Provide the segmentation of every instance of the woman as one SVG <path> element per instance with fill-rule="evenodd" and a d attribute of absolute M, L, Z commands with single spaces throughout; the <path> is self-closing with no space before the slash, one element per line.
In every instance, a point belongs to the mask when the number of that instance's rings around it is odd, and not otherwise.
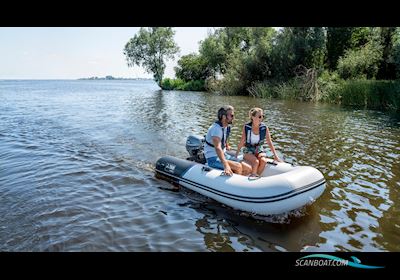
<path fill-rule="evenodd" d="M 242 132 L 242 137 L 237 149 L 236 156 L 237 157 L 242 147 L 244 147 L 243 151 L 244 155 L 244 159 L 251 164 L 252 170 L 250 177 L 259 177 L 263 170 L 267 162 L 266 154 L 263 149 L 263 145 L 266 141 L 270 148 L 273 154 L 276 161 L 281 161 L 277 154 L 273 145 L 268 127 L 262 122 L 264 117 L 262 108 L 252 108 L 249 113 L 250 122 L 244 125 Z"/>

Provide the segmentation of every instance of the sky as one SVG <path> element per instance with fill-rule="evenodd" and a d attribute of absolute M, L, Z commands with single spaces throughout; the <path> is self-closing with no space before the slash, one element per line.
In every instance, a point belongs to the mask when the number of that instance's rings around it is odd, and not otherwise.
<path fill-rule="evenodd" d="M 138 66 L 128 67 L 123 51 L 125 44 L 139 31 L 140 27 L 27 27 L 0 27 L 0 79 L 74 79 L 91 77 L 95 76 L 102 77 L 109 75 L 116 77 L 131 78 L 152 78 L 152 74 L 146 73 L 144 69 Z M 173 67 L 177 65 L 176 61 L 182 56 L 194 52 L 198 53 L 199 42 L 207 37 L 208 32 L 214 29 L 210 27 L 177 27 L 174 39 L 180 48 L 180 52 L 174 60 L 166 61 L 165 77 L 173 78 L 175 73 Z"/>

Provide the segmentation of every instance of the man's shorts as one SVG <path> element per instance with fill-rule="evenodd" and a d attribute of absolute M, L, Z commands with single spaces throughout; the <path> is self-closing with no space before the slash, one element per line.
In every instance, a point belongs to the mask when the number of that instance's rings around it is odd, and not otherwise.
<path fill-rule="evenodd" d="M 213 168 L 220 169 L 224 170 L 224 167 L 218 156 L 214 156 L 206 159 L 207 161 L 208 166 Z M 239 160 L 235 157 L 225 153 L 225 158 L 228 160 L 239 162 Z"/>

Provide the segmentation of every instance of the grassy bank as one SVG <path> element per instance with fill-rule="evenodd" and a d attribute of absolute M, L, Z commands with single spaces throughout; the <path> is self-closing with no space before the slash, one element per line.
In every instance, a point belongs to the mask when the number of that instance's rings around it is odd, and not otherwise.
<path fill-rule="evenodd" d="M 333 76 L 325 77 L 318 78 L 318 82 L 312 85 L 304 83 L 302 80 L 294 79 L 285 83 L 276 84 L 270 83 L 258 83 L 249 88 L 249 94 L 256 97 L 267 98 L 290 99 L 312 101 L 319 101 L 344 105 L 362 107 L 368 109 L 372 109 L 396 111 L 400 112 L 400 81 L 372 80 L 343 80 Z"/>
<path fill-rule="evenodd" d="M 358 80 L 354 81 L 347 81 L 342 84 L 338 91 L 339 96 L 337 98 L 342 105 L 358 106 L 362 106 L 366 108 L 396 111 L 400 111 L 400 81 L 364 80 Z"/>
<path fill-rule="evenodd" d="M 337 74 L 324 72 L 316 80 L 308 80 L 303 77 L 298 77 L 285 82 L 268 81 L 255 83 L 247 89 L 248 94 L 255 97 L 264 98 L 289 99 L 316 102 L 324 102 L 365 108 L 370 109 L 394 111 L 400 112 L 400 80 L 369 80 L 365 79 L 353 80 L 342 80 Z M 167 78 L 162 80 L 162 89 L 167 90 L 202 91 L 207 91 L 204 80 L 198 80 L 186 82 L 180 79 L 171 79 Z M 226 93 L 226 84 L 216 88 Z"/>

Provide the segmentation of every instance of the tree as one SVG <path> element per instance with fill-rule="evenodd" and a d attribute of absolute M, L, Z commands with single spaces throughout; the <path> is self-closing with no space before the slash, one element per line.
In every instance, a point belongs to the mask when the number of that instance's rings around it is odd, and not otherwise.
<path fill-rule="evenodd" d="M 282 78 L 286 79 L 294 76 L 295 74 L 294 70 L 299 64 L 307 68 L 322 69 L 326 50 L 326 38 L 324 30 L 322 27 L 285 27 L 278 35 L 272 52 L 274 76 L 281 79 Z"/>
<path fill-rule="evenodd" d="M 380 79 L 395 79 L 395 65 L 393 59 L 393 51 L 394 43 L 396 32 L 396 27 L 380 27 L 380 33 L 383 50 L 382 58 L 381 63 L 377 76 Z"/>
<path fill-rule="evenodd" d="M 252 27 L 252 28 L 232 29 L 234 28 L 227 29 L 230 33 L 230 38 L 234 38 L 235 42 L 230 45 L 231 47 L 226 64 L 227 66 L 224 78 L 221 84 L 221 88 L 222 92 L 233 95 L 242 94 L 248 94 L 248 89 L 252 87 L 255 83 L 263 81 L 267 79 L 271 76 L 271 53 L 273 46 L 273 42 L 276 32 L 273 28 Z"/>
<path fill-rule="evenodd" d="M 394 43 L 392 52 L 392 56 L 393 62 L 395 69 L 395 74 L 397 79 L 400 79 L 400 28 L 397 28 L 394 37 Z"/>
<path fill-rule="evenodd" d="M 346 79 L 357 79 L 361 78 L 372 79 L 376 78 L 379 68 L 380 63 L 382 58 L 382 46 L 378 40 L 371 40 L 362 47 L 357 49 L 350 49 L 346 51 L 344 56 L 340 57 L 338 61 L 337 71 L 341 78 Z"/>
<path fill-rule="evenodd" d="M 326 50 L 325 34 L 323 28 L 319 27 L 297 27 L 292 29 L 292 40 L 293 52 L 296 54 L 294 64 L 295 66 L 302 65 L 308 68 L 321 68 L 323 65 L 324 58 Z"/>
<path fill-rule="evenodd" d="M 352 30 L 355 28 L 349 27 L 327 27 L 327 63 L 330 70 L 335 70 L 337 66 L 338 59 L 343 56 L 346 50 L 350 48 L 351 39 L 352 35 Z"/>
<path fill-rule="evenodd" d="M 207 63 L 203 57 L 193 53 L 188 55 L 182 56 L 178 61 L 178 66 L 174 68 L 177 78 L 184 80 L 186 82 L 197 80 L 204 80 L 211 75 L 211 71 L 208 67 Z"/>
<path fill-rule="evenodd" d="M 214 73 L 220 73 L 224 74 L 226 69 L 227 54 L 224 47 L 221 37 L 224 34 L 220 32 L 218 34 L 217 32 L 214 34 L 210 34 L 207 38 L 200 42 L 200 47 L 199 51 L 201 57 L 203 57 Z"/>
<path fill-rule="evenodd" d="M 276 32 L 273 28 L 251 27 L 224 27 L 217 30 L 200 43 L 200 56 L 204 59 L 206 63 L 213 72 L 219 74 L 225 74 L 229 65 L 231 65 L 233 60 L 237 59 L 237 56 L 255 55 L 256 52 L 260 59 L 266 58 L 272 48 L 271 41 Z M 266 61 L 263 61 L 262 67 L 265 68 L 264 65 Z"/>
<path fill-rule="evenodd" d="M 152 27 L 150 28 L 141 28 L 138 33 L 132 38 L 128 42 L 125 46 L 124 53 L 126 57 L 129 67 L 133 67 L 134 65 L 143 66 L 148 73 L 153 73 L 153 76 L 158 85 L 161 86 L 161 82 L 163 77 L 166 65 L 165 64 L 165 59 L 173 59 L 174 55 L 179 52 L 179 48 L 173 38 L 175 32 L 169 27 Z"/>
<path fill-rule="evenodd" d="M 238 50 L 247 52 L 250 48 L 250 46 L 253 36 L 252 32 L 253 32 L 252 28 L 246 27 L 227 27 L 222 30 L 219 31 L 224 32 L 224 36 L 222 37 L 224 41 L 224 47 L 226 52 L 228 53 L 232 53 L 235 49 L 240 49 Z"/>
<path fill-rule="evenodd" d="M 376 33 L 377 29 L 372 27 L 353 27 L 352 29 L 351 40 L 350 44 L 352 49 L 357 49 L 364 46 L 366 44 L 373 39 L 374 35 L 379 35 Z"/>

